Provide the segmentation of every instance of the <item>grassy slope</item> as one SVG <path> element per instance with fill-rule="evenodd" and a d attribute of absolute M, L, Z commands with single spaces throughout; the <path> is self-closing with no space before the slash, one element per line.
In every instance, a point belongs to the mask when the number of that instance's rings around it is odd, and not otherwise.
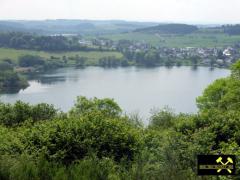
<path fill-rule="evenodd" d="M 82 52 L 84 51 L 68 52 L 52 53 L 41 51 L 24 50 L 20 50 L 5 48 L 0 48 L 0 60 L 5 58 L 9 58 L 15 60 L 15 61 L 17 60 L 19 56 L 28 54 L 33 55 L 38 55 L 47 59 L 51 57 L 51 56 L 58 57 L 66 56 L 69 57 L 73 56 L 78 55 L 81 57 L 87 57 L 91 62 L 95 62 L 99 59 L 103 57 L 112 56 L 114 56 L 118 58 L 122 57 L 122 54 L 118 52 L 103 52 L 98 51 Z"/>
<path fill-rule="evenodd" d="M 136 41 L 145 42 L 149 43 L 153 45 L 157 45 L 158 44 L 160 39 L 158 38 L 156 38 L 156 36 L 151 34 L 147 34 L 135 32 L 132 32 L 128 33 L 124 33 L 118 34 L 106 35 L 103 37 L 111 39 L 115 41 L 121 40 L 125 39 L 123 40 L 131 40 Z"/>
<path fill-rule="evenodd" d="M 196 33 L 188 35 L 169 35 L 151 34 L 135 32 L 130 32 L 132 33 L 127 33 L 111 35 L 104 36 L 104 37 L 109 38 L 113 40 L 119 40 L 124 39 L 136 41 L 145 42 L 144 41 L 151 44 L 155 46 L 174 47 L 221 47 L 233 44 L 237 42 L 240 42 L 240 36 L 231 36 L 221 33 L 214 33 L 216 34 L 210 33 Z"/>

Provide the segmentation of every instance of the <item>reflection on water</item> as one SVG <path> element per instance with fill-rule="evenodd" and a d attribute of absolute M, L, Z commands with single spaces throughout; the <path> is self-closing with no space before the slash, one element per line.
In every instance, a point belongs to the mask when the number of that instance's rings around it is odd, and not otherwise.
<path fill-rule="evenodd" d="M 66 81 L 66 78 L 63 76 L 41 76 L 36 79 L 39 83 L 44 84 L 50 84 L 48 85 L 52 84 L 64 82 Z"/>
<path fill-rule="evenodd" d="M 5 88 L 5 89 L 0 91 L 0 97 L 1 95 L 2 94 L 14 94 L 19 93 L 21 89 L 18 87 L 7 87 L 9 88 Z"/>
<path fill-rule="evenodd" d="M 50 87 L 49 86 L 45 86 L 42 84 L 38 82 L 40 81 L 29 81 L 29 87 L 24 90 L 20 90 L 19 93 L 20 94 L 28 94 L 41 93 L 45 91 L 48 91 L 46 90 Z"/>
<path fill-rule="evenodd" d="M 30 86 L 26 89 L 14 94 L 3 94 L 0 98 L 1 101 L 8 102 L 14 102 L 17 100 L 21 100 L 35 104 L 36 103 L 44 102 L 52 104 L 64 111 L 68 111 L 72 107 L 77 96 L 97 97 L 102 98 L 107 97 L 114 98 L 125 111 L 130 112 L 140 112 L 140 115 L 148 118 L 151 108 L 156 107 L 161 108 L 167 105 L 173 108 L 178 112 L 196 112 L 197 110 L 195 103 L 196 96 L 200 96 L 205 87 L 216 79 L 229 75 L 229 70 L 223 69 L 212 69 L 205 67 L 191 68 L 193 67 L 176 67 L 168 68 L 164 67 L 150 68 L 139 68 L 135 67 L 117 68 L 88 67 L 83 69 L 67 68 L 57 70 L 51 73 L 48 73 L 36 76 L 29 82 Z"/>

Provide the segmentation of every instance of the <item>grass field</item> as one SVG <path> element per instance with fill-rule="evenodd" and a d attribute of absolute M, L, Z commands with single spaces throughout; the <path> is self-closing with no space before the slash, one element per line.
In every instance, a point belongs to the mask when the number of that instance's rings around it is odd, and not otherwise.
<path fill-rule="evenodd" d="M 103 37 L 111 39 L 115 41 L 125 39 L 125 40 L 129 40 L 143 42 L 149 43 L 154 46 L 171 47 L 222 47 L 235 44 L 236 43 L 240 43 L 240 36 L 231 36 L 221 33 L 196 33 L 188 35 L 169 35 L 155 34 L 151 34 L 135 32 L 130 32 L 132 33 L 123 33 L 121 34 L 107 35 Z"/>
<path fill-rule="evenodd" d="M 123 55 L 121 53 L 117 52 L 97 51 L 93 51 L 87 52 L 81 51 L 71 52 L 67 52 L 53 53 L 42 51 L 23 50 L 10 49 L 8 48 L 0 48 L 0 60 L 7 58 L 9 58 L 15 61 L 21 56 L 24 55 L 37 55 L 47 59 L 50 59 L 51 56 L 63 58 L 61 57 L 64 56 L 69 57 L 78 55 L 81 57 L 85 57 L 89 59 L 89 61 L 94 62 L 98 61 L 100 58 L 110 56 L 114 56 L 118 58 L 121 58 Z"/>

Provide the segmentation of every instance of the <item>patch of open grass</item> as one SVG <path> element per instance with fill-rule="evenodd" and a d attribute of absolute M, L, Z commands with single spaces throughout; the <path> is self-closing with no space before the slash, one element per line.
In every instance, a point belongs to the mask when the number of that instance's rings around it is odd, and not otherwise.
<path fill-rule="evenodd" d="M 15 61 L 17 61 L 18 57 L 19 57 L 23 55 L 37 55 L 42 57 L 46 59 L 50 59 L 52 55 L 53 56 L 58 58 L 62 58 L 64 56 L 69 57 L 73 57 L 77 55 L 79 55 L 79 57 L 85 57 L 89 59 L 89 61 L 93 62 L 93 63 L 97 61 L 101 58 L 110 56 L 114 56 L 117 58 L 121 58 L 123 55 L 121 53 L 117 52 L 99 51 L 88 51 L 90 52 L 84 51 L 65 52 L 47 52 L 43 51 L 25 50 L 20 50 L 5 48 L 0 48 L 0 60 L 7 58 L 9 58 Z"/>
<path fill-rule="evenodd" d="M 115 41 L 120 40 L 124 40 L 122 39 L 128 40 L 148 43 L 154 46 L 167 47 L 177 47 L 181 48 L 188 47 L 222 47 L 235 44 L 236 43 L 240 43 L 240 36 L 230 36 L 226 34 L 222 33 L 195 33 L 186 35 L 156 34 L 145 33 L 135 32 L 131 32 L 129 33 L 125 33 L 109 35 L 103 37 L 111 39 Z"/>

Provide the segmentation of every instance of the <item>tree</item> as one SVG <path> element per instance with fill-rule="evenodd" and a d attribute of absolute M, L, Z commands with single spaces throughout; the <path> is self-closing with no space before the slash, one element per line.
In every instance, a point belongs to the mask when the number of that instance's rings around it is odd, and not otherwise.
<path fill-rule="evenodd" d="M 86 62 L 86 61 L 89 59 L 85 57 L 81 57 L 77 56 L 75 61 L 77 66 L 84 66 Z"/>
<path fill-rule="evenodd" d="M 231 76 L 236 79 L 240 80 L 240 60 L 238 61 L 234 64 L 232 65 L 231 70 Z"/>
<path fill-rule="evenodd" d="M 66 56 L 62 56 L 62 59 L 65 64 L 67 64 L 67 57 Z"/>
<path fill-rule="evenodd" d="M 19 58 L 19 65 L 22 67 L 29 67 L 40 66 L 45 64 L 45 62 L 42 57 L 38 56 L 29 55 L 25 55 L 20 57 Z"/>
<path fill-rule="evenodd" d="M 8 66 L 8 70 L 0 71 L 0 92 L 6 92 L 10 93 L 13 92 L 17 92 L 21 89 L 23 89 L 27 87 L 28 85 L 28 83 L 25 78 L 21 77 L 18 73 L 13 71 L 13 69 L 7 65 Z M 5 64 L 2 68 L 6 68 Z"/>
<path fill-rule="evenodd" d="M 239 60 L 237 63 L 232 66 L 231 76 L 230 77 L 216 80 L 215 82 L 205 89 L 203 95 L 197 98 L 197 104 L 200 110 L 203 111 L 208 111 L 211 109 L 219 109 L 223 111 L 236 110 L 240 110 L 240 91 L 239 86 L 240 88 L 240 82 L 239 73 L 240 65 Z"/>
<path fill-rule="evenodd" d="M 57 111 L 53 105 L 45 104 L 47 103 L 43 103 L 39 104 L 31 106 L 31 115 L 30 117 L 34 122 L 46 120 L 51 120 L 57 116 L 58 109 Z"/>
<path fill-rule="evenodd" d="M 158 56 L 156 52 L 152 51 L 148 52 L 147 52 L 144 57 L 144 61 L 142 61 L 143 65 L 149 66 L 153 66 L 157 64 L 158 60 Z"/>
<path fill-rule="evenodd" d="M 196 56 L 192 56 L 194 57 L 191 57 L 191 61 L 193 66 L 197 66 L 199 61 L 200 57 Z"/>
<path fill-rule="evenodd" d="M 5 61 L 1 62 L 0 63 L 0 71 L 13 71 L 13 65 Z"/>
<path fill-rule="evenodd" d="M 17 126 L 21 125 L 28 120 L 30 120 L 34 122 L 46 120 L 52 120 L 57 114 L 57 110 L 51 105 L 50 105 L 43 103 L 35 105 L 32 105 L 32 106 L 27 103 L 21 102 L 22 101 L 17 101 L 14 105 L 8 104 L 0 103 L 0 114 L 1 112 L 0 121 L 0 125 L 3 125 L 11 127 L 12 126 Z"/>
<path fill-rule="evenodd" d="M 104 98 L 106 99 L 99 99 L 95 98 L 91 99 L 87 99 L 86 97 L 81 96 L 79 97 L 78 97 L 76 102 L 73 108 L 71 109 L 70 114 L 72 116 L 80 116 L 93 112 L 99 112 L 106 116 L 107 117 L 112 117 L 119 116 L 122 110 L 121 109 L 112 99 Z"/>
<path fill-rule="evenodd" d="M 223 52 L 222 50 L 217 50 L 217 58 L 220 59 L 224 59 Z"/>
<path fill-rule="evenodd" d="M 176 116 L 173 111 L 173 110 L 167 107 L 164 108 L 164 109 L 157 111 L 152 111 L 152 115 L 150 119 L 149 127 L 155 129 L 155 128 L 158 129 L 162 129 L 160 128 L 165 129 L 170 128 L 173 124 L 173 122 L 176 117 Z"/>
<path fill-rule="evenodd" d="M 144 57 L 145 53 L 142 51 L 138 52 L 136 52 L 135 55 L 135 59 L 137 64 L 141 64 L 142 62 L 143 60 L 144 62 Z"/>

